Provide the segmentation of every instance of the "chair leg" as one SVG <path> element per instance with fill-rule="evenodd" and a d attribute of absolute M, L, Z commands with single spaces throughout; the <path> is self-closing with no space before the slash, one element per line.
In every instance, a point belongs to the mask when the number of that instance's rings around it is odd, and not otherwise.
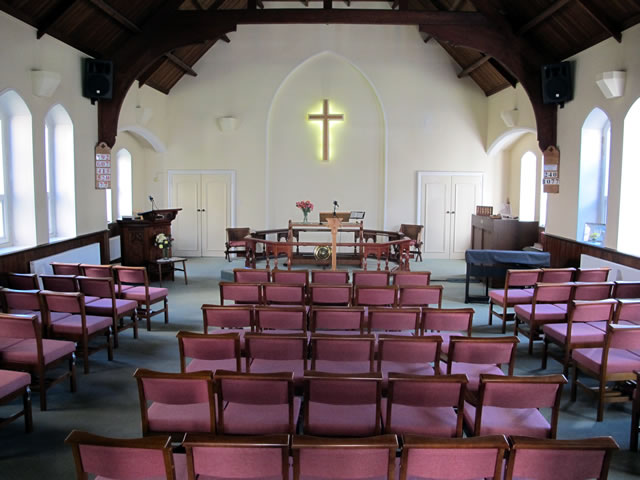
<path fill-rule="evenodd" d="M 639 420 L 638 416 L 640 409 L 638 403 L 635 398 L 632 405 L 631 427 L 630 434 L 630 450 L 634 452 L 638 450 L 638 437 L 639 431 L 638 426 Z"/>
<path fill-rule="evenodd" d="M 493 309 L 493 303 L 490 299 L 489 306 L 489 312 L 488 325 L 492 325 Z"/>
<path fill-rule="evenodd" d="M 568 374 L 571 352 L 568 345 L 565 345 L 565 349 L 563 359 L 563 373 L 566 377 Z"/>
<path fill-rule="evenodd" d="M 114 346 L 113 342 L 113 338 L 109 329 L 107 329 L 106 334 L 107 347 L 108 355 L 108 361 L 113 361 L 113 350 Z"/>
<path fill-rule="evenodd" d="M 86 374 L 90 373 L 89 362 L 89 354 L 88 339 L 85 339 L 85 341 L 83 341 L 83 353 L 84 369 L 84 373 Z"/>
<path fill-rule="evenodd" d="M 576 364 L 574 363 L 572 371 L 571 390 L 571 401 L 575 403 L 577 396 L 577 387 L 578 369 Z"/>
<path fill-rule="evenodd" d="M 76 373 L 76 358 L 75 353 L 72 353 L 70 358 L 69 360 L 70 382 L 70 391 L 74 394 L 77 390 Z"/>
<path fill-rule="evenodd" d="M 598 402 L 597 421 L 599 422 L 603 421 L 605 401 L 606 386 L 606 382 L 604 378 L 601 378 L 599 387 L 598 396 Z"/>
<path fill-rule="evenodd" d="M 547 367 L 548 344 L 548 342 L 546 338 L 544 340 L 543 347 L 541 369 L 546 369 Z"/>
<path fill-rule="evenodd" d="M 164 320 L 165 324 L 168 324 L 169 322 L 168 303 L 168 299 L 166 296 L 163 301 L 164 305 Z"/>
<path fill-rule="evenodd" d="M 501 318 L 502 322 L 502 334 L 505 334 L 506 332 L 507 312 L 507 308 L 505 305 L 502 310 Z"/>
<path fill-rule="evenodd" d="M 114 348 L 118 348 L 119 346 L 118 335 L 119 319 L 115 316 L 114 316 L 112 328 L 113 332 L 113 344 Z"/>
<path fill-rule="evenodd" d="M 46 382 L 45 378 L 44 369 L 39 372 L 39 385 L 40 407 L 40 411 L 47 411 L 46 386 Z"/>
<path fill-rule="evenodd" d="M 23 396 L 23 409 L 25 420 L 25 432 L 30 434 L 33 430 L 32 410 L 31 393 L 31 389 L 27 386 L 26 390 Z"/>
<path fill-rule="evenodd" d="M 133 324 L 133 335 L 134 339 L 138 339 L 138 317 L 135 310 L 134 309 L 131 316 L 131 320 Z"/>

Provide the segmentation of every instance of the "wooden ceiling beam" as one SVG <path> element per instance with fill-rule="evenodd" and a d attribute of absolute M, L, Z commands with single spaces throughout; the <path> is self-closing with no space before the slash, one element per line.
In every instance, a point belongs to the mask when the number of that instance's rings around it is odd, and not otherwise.
<path fill-rule="evenodd" d="M 220 36 L 220 40 L 224 41 L 226 43 L 230 43 L 231 40 L 230 39 L 227 34 L 224 34 Z"/>
<path fill-rule="evenodd" d="M 616 28 L 609 19 L 607 15 L 590 0 L 576 0 L 576 1 L 590 17 L 604 29 L 607 33 L 615 38 L 619 44 L 622 42 L 622 34 L 619 28 Z"/>
<path fill-rule="evenodd" d="M 491 57 L 483 54 L 482 57 L 463 69 L 460 73 L 457 74 L 458 78 L 462 78 L 467 76 L 474 71 L 483 65 L 491 59 Z"/>
<path fill-rule="evenodd" d="M 168 53 L 164 56 L 181 69 L 187 74 L 191 76 L 196 77 L 197 73 L 186 63 L 181 59 L 172 53 Z"/>
<path fill-rule="evenodd" d="M 200 2 L 199 0 L 191 0 L 192 5 L 198 10 L 202 11 L 204 8 Z"/>
<path fill-rule="evenodd" d="M 72 6 L 76 4 L 77 0 L 65 0 L 52 9 L 39 26 L 36 35 L 37 39 L 41 39 L 47 32 L 52 26 L 56 22 L 65 15 Z"/>
<path fill-rule="evenodd" d="M 215 2 L 210 6 L 208 10 L 215 10 L 219 8 L 226 0 L 215 0 Z"/>
<path fill-rule="evenodd" d="M 447 10 L 447 11 L 454 12 L 458 10 L 464 1 L 465 0 L 456 0 Z M 427 36 L 424 39 L 424 43 L 428 43 L 431 38 L 433 38 L 429 35 L 425 35 Z"/>
<path fill-rule="evenodd" d="M 574 0 L 558 0 L 555 2 L 519 28 L 516 32 L 516 35 L 521 36 L 538 25 L 543 22 L 563 7 L 569 3 Z"/>
<path fill-rule="evenodd" d="M 157 70 L 167 59 L 163 56 L 156 61 L 139 75 L 137 79 L 140 87 L 146 84 L 149 79 Z"/>
<path fill-rule="evenodd" d="M 140 27 L 139 27 L 118 11 L 113 7 L 103 0 L 88 0 L 92 5 L 96 7 L 112 19 L 118 23 L 122 26 L 134 33 L 140 33 L 141 31 Z"/>
<path fill-rule="evenodd" d="M 518 78 L 513 75 L 502 63 L 494 58 L 490 58 L 489 62 L 493 68 L 497 70 L 511 86 L 515 88 L 518 83 Z"/>

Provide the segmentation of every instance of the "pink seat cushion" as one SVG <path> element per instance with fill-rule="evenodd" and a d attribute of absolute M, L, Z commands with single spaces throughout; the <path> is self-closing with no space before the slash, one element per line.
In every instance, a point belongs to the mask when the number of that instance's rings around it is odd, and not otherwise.
<path fill-rule="evenodd" d="M 25 339 L 5 349 L 0 353 L 0 357 L 4 361 L 32 365 L 36 365 L 38 361 L 36 342 L 35 339 Z M 46 365 L 75 351 L 75 343 L 71 341 L 43 339 L 42 342 L 44 362 Z"/>
<path fill-rule="evenodd" d="M 218 334 L 239 333 L 240 335 L 240 348 L 243 353 L 245 349 L 245 340 L 244 336 L 245 332 L 250 330 L 236 329 L 229 329 L 227 328 L 223 329 L 215 327 L 210 327 L 206 333 L 212 335 Z"/>
<path fill-rule="evenodd" d="M 36 315 L 39 323 L 41 323 L 41 312 L 37 311 L 27 310 L 11 310 L 10 313 L 15 314 Z M 51 312 L 50 315 L 52 323 L 60 319 L 71 315 L 70 313 L 62 312 Z"/>
<path fill-rule="evenodd" d="M 536 304 L 535 309 L 535 317 L 537 322 L 552 321 L 561 321 L 566 320 L 566 311 L 553 304 Z M 518 305 L 513 308 L 515 312 L 521 320 L 527 323 L 531 323 L 531 313 L 533 309 L 533 305 L 529 304 L 524 305 Z"/>
<path fill-rule="evenodd" d="M 197 359 L 192 359 L 186 366 L 186 372 L 207 371 L 211 371 L 215 373 L 216 370 L 220 369 L 220 370 L 237 371 L 236 359 L 209 360 Z M 242 362 L 241 363 L 241 372 L 242 370 Z"/>
<path fill-rule="evenodd" d="M 606 321 L 597 321 L 593 322 L 589 322 L 589 325 L 600 330 L 604 333 L 606 333 L 608 322 Z"/>
<path fill-rule="evenodd" d="M 302 359 L 298 360 L 279 360 L 255 358 L 251 360 L 250 369 L 250 373 L 265 373 L 292 372 L 294 375 L 294 384 L 297 386 L 301 386 L 303 381 L 304 373 L 304 364 Z"/>
<path fill-rule="evenodd" d="M 382 372 L 385 378 L 387 377 L 389 372 L 392 372 L 405 374 L 428 375 L 435 375 L 434 368 L 430 364 L 420 363 L 410 363 L 398 362 L 382 361 Z"/>
<path fill-rule="evenodd" d="M 119 295 L 120 293 L 130 289 L 134 287 L 133 285 L 121 285 L 121 287 L 117 284 L 115 284 L 114 287 L 116 295 Z"/>
<path fill-rule="evenodd" d="M 548 438 L 550 431 L 550 425 L 537 408 L 505 408 L 484 406 L 482 412 L 481 435 L 519 435 L 540 438 Z M 464 420 L 470 431 L 474 431 L 476 408 L 470 404 L 465 402 L 464 411 Z"/>
<path fill-rule="evenodd" d="M 637 355 L 627 350 L 612 348 L 608 352 L 607 367 L 607 373 L 631 373 L 635 370 L 640 370 L 640 357 Z M 586 348 L 584 349 L 575 349 L 572 354 L 573 359 L 577 364 L 597 373 L 601 368 L 603 348 Z"/>
<path fill-rule="evenodd" d="M 24 339 L 20 338 L 14 338 L 0 337 L 0 352 L 22 341 L 24 341 Z M 0 358 L 3 358 L 2 353 L 0 353 Z"/>
<path fill-rule="evenodd" d="M 6 370 L 0 370 L 0 399 L 15 392 L 24 387 L 30 385 L 31 377 L 29 373 Z"/>
<path fill-rule="evenodd" d="M 413 434 L 440 437 L 454 437 L 456 433 L 457 419 L 457 415 L 453 408 L 449 407 L 418 407 L 394 404 L 392 408 L 391 425 L 385 425 L 385 433 L 402 434 Z M 386 419 L 387 405 L 387 399 L 383 397 L 381 410 L 384 419 Z"/>
<path fill-rule="evenodd" d="M 100 298 L 86 305 L 86 310 L 87 314 L 96 315 L 112 315 L 112 300 L 109 298 Z M 116 299 L 116 312 L 118 316 L 129 314 L 133 312 L 137 307 L 137 302 L 134 300 L 120 299 Z"/>
<path fill-rule="evenodd" d="M 144 303 L 146 299 L 145 294 L 145 287 L 141 286 L 133 287 L 123 292 L 121 296 L 125 299 L 134 300 Z M 162 299 L 168 296 L 168 289 L 164 288 L 156 287 L 149 287 L 149 292 L 150 302 L 153 303 Z"/>
<path fill-rule="evenodd" d="M 246 244 L 246 242 L 241 240 L 234 240 L 229 242 L 229 246 L 232 247 L 236 247 L 245 246 Z"/>
<path fill-rule="evenodd" d="M 479 385 L 479 378 L 480 374 L 484 373 L 498 375 L 504 375 L 504 372 L 500 368 L 495 365 L 487 364 L 475 364 L 460 362 L 453 362 L 452 365 L 451 374 L 467 374 L 468 380 L 466 390 L 474 393 L 478 391 Z M 447 370 L 447 365 L 443 362 L 440 363 L 441 374 L 446 374 Z"/>
<path fill-rule="evenodd" d="M 252 435 L 286 433 L 291 433 L 289 426 L 289 404 L 263 405 L 232 403 L 228 403 L 224 410 L 224 434 L 237 434 Z M 301 402 L 300 397 L 294 397 L 293 414 L 293 431 L 295 431 L 296 425 L 300 410 Z"/>
<path fill-rule="evenodd" d="M 209 403 L 204 403 L 173 405 L 154 402 L 147 410 L 150 430 L 158 432 L 211 432 Z"/>
<path fill-rule="evenodd" d="M 376 408 L 375 404 L 358 405 L 336 405 L 312 402 L 309 402 L 309 428 L 303 433 L 314 435 L 343 436 L 370 436 L 375 435 L 376 417 Z"/>
<path fill-rule="evenodd" d="M 530 291 L 523 289 L 510 289 L 508 293 L 508 301 L 510 305 L 515 304 L 524 304 L 532 302 L 533 295 L 532 291 Z M 489 293 L 490 300 L 494 303 L 500 305 L 504 305 L 504 290 L 494 290 Z"/>
<path fill-rule="evenodd" d="M 604 341 L 604 332 L 594 327 L 587 323 L 575 323 L 572 325 L 571 340 L 572 343 L 592 342 L 600 342 Z M 544 334 L 562 343 L 566 343 L 567 329 L 568 324 L 564 323 L 556 324 L 544 325 L 543 330 Z"/>
<path fill-rule="evenodd" d="M 315 370 L 317 371 L 333 373 L 363 373 L 370 372 L 370 365 L 368 361 L 339 361 L 317 360 L 315 364 Z"/>
<path fill-rule="evenodd" d="M 101 297 L 93 296 L 85 296 L 85 304 L 87 307 L 89 303 L 92 303 L 101 299 Z"/>
<path fill-rule="evenodd" d="M 61 319 L 51 324 L 52 331 L 57 334 L 82 334 L 82 324 L 80 315 L 72 315 Z M 86 315 L 86 324 L 88 333 L 92 334 L 108 327 L 112 324 L 112 317 L 103 317 L 88 315 Z"/>

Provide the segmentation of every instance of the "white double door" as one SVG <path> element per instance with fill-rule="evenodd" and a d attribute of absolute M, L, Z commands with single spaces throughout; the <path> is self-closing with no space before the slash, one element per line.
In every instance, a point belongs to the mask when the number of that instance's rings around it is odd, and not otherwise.
<path fill-rule="evenodd" d="M 445 259 L 459 259 L 464 258 L 465 251 L 471 247 L 471 226 L 472 216 L 475 212 L 475 207 L 482 203 L 482 173 L 455 173 L 419 172 L 418 177 L 419 202 L 418 213 L 419 223 L 425 226 L 424 251 L 424 258 Z"/>
<path fill-rule="evenodd" d="M 207 173 L 203 172 L 173 172 L 169 171 L 170 204 L 172 208 L 182 208 L 172 224 L 172 235 L 174 239 L 172 250 L 174 256 L 198 257 L 203 256 L 224 256 L 226 237 L 226 228 L 233 225 L 234 183 L 235 183 L 234 172 Z"/>

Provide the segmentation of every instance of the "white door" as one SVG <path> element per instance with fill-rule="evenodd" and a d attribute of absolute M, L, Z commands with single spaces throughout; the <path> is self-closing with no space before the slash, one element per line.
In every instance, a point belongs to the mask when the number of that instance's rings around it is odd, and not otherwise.
<path fill-rule="evenodd" d="M 475 210 L 476 205 L 481 204 L 482 196 L 482 174 L 430 174 L 426 172 L 420 174 L 419 190 L 421 206 L 419 222 L 425 226 L 424 251 L 425 258 L 455 259 L 464 258 L 465 251 L 471 247 L 471 217 Z"/>
<path fill-rule="evenodd" d="M 170 199 L 172 208 L 182 208 L 172 225 L 172 235 L 174 239 L 172 250 L 173 255 L 194 257 L 205 256 L 223 256 L 226 237 L 226 228 L 232 225 L 232 175 L 225 173 L 217 174 L 185 173 L 170 173 Z"/>

